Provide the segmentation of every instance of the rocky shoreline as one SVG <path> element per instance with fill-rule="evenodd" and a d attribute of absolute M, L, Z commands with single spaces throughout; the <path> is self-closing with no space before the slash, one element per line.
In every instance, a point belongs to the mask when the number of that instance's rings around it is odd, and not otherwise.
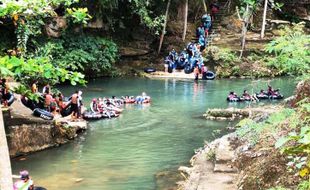
<path fill-rule="evenodd" d="M 255 147 L 250 143 L 243 139 L 240 139 L 237 133 L 233 132 L 204 145 L 191 159 L 190 162 L 191 167 L 180 166 L 179 170 L 184 178 L 184 181 L 178 182 L 178 189 L 185 190 L 206 190 L 210 189 L 223 190 L 229 190 L 236 189 L 240 190 L 245 189 L 258 189 L 252 183 L 254 179 L 248 173 L 249 171 L 254 173 L 261 170 L 259 168 L 252 168 L 261 161 L 266 161 L 266 169 L 272 164 L 272 158 L 276 160 L 281 160 L 281 156 L 277 155 L 275 151 L 271 151 L 273 147 L 259 148 Z M 237 109 L 216 109 L 210 110 L 204 115 L 207 119 L 226 120 L 230 120 L 244 118 L 250 118 L 258 122 L 264 121 L 271 114 L 282 108 L 281 106 L 267 106 L 269 107 Z M 272 171 L 265 171 L 263 166 L 260 166 L 265 173 L 262 175 L 271 175 Z M 257 180 L 260 178 L 257 175 Z M 221 112 L 223 114 L 217 114 Z M 280 159 L 275 159 L 276 157 Z"/>
<path fill-rule="evenodd" d="M 188 167 L 182 166 L 178 169 L 183 173 L 186 181 L 178 182 L 179 189 L 186 190 L 198 190 L 215 189 L 219 190 L 230 189 L 237 189 L 236 180 L 238 176 L 239 170 L 231 164 L 235 157 L 235 150 L 233 147 L 233 143 L 235 140 L 236 136 L 232 133 L 215 140 L 209 144 L 206 144 L 205 147 L 195 154 L 192 158 L 190 162 L 192 167 Z"/>
<path fill-rule="evenodd" d="M 87 123 L 85 120 L 75 121 L 74 122 L 70 121 L 70 118 L 58 118 L 51 121 L 49 120 L 44 120 L 40 118 L 33 116 L 31 110 L 23 106 L 18 98 L 11 106 L 8 110 L 4 110 L 3 113 L 7 138 L 8 139 L 9 153 L 11 158 L 35 152 L 44 150 L 48 148 L 56 147 L 69 142 L 75 138 L 84 131 L 87 130 Z"/>

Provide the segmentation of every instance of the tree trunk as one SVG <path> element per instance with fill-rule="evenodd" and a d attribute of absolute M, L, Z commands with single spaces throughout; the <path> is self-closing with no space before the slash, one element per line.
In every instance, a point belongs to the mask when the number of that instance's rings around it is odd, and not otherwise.
<path fill-rule="evenodd" d="M 163 28 L 162 33 L 160 39 L 160 41 L 157 54 L 159 54 L 161 50 L 163 41 L 164 40 L 164 36 L 166 31 L 166 27 L 168 18 L 169 9 L 171 1 L 172 0 L 168 0 L 167 6 L 166 8 L 165 19 Z"/>
<path fill-rule="evenodd" d="M 266 22 L 266 18 L 267 10 L 268 0 L 265 0 L 264 9 L 263 16 L 263 20 L 261 32 L 261 39 L 265 38 L 264 37 L 265 29 Z"/>
<path fill-rule="evenodd" d="M 241 39 L 242 37 L 241 44 L 241 50 L 239 58 L 242 58 L 245 47 L 246 40 L 246 36 L 249 20 L 250 16 L 249 9 L 249 5 L 247 4 L 245 13 L 244 13 L 245 15 L 243 19 L 243 23 L 242 34 Z"/>
<path fill-rule="evenodd" d="M 188 12 L 188 0 L 186 0 L 185 8 L 184 13 L 185 11 L 184 18 L 184 27 L 182 39 L 184 43 L 186 37 L 187 27 Z"/>
<path fill-rule="evenodd" d="M 207 6 L 205 0 L 202 0 L 205 13 L 207 13 Z"/>
<path fill-rule="evenodd" d="M 12 190 L 13 186 L 12 175 L 10 160 L 8 147 L 5 130 L 4 125 L 2 111 L 0 107 L 0 150 L 1 154 L 0 159 L 0 189 L 3 190 Z"/>

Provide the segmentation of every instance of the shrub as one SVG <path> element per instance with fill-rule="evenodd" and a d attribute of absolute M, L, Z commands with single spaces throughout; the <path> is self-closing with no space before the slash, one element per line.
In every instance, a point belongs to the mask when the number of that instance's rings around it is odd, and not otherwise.
<path fill-rule="evenodd" d="M 280 70 L 279 73 L 282 74 L 299 74 L 301 75 L 310 73 L 310 50 L 309 46 L 310 42 L 310 36 L 304 33 L 303 29 L 304 23 L 300 23 L 298 24 L 294 24 L 292 28 L 288 27 L 283 28 L 281 32 L 282 35 L 269 43 L 265 49 L 268 53 L 274 55 L 269 58 L 268 65 L 275 68 Z"/>
<path fill-rule="evenodd" d="M 54 65 L 66 68 L 67 69 L 75 71 L 81 71 L 90 76 L 95 76 L 99 74 L 107 75 L 111 73 L 111 70 L 118 57 L 118 52 L 117 45 L 113 42 L 104 38 L 85 35 L 66 35 L 59 39 L 55 39 L 48 42 L 42 42 L 36 45 L 37 49 L 29 56 L 33 56 L 37 57 L 46 56 L 50 57 Z"/>

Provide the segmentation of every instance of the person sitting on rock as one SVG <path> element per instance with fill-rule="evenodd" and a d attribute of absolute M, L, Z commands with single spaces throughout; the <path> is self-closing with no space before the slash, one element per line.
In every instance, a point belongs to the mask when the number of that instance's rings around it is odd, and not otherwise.
<path fill-rule="evenodd" d="M 8 107 L 8 101 L 10 98 L 11 97 L 9 84 L 7 83 L 6 79 L 3 78 L 1 81 L 2 81 L 1 85 L 2 89 L 1 94 L 2 92 L 2 99 L 1 103 L 5 106 L 3 107 Z"/>
<path fill-rule="evenodd" d="M 18 180 L 18 181 L 14 183 L 13 190 L 34 190 L 34 184 L 33 180 L 29 177 L 29 172 L 26 170 L 22 170 L 24 171 L 20 171 L 20 180 Z"/>

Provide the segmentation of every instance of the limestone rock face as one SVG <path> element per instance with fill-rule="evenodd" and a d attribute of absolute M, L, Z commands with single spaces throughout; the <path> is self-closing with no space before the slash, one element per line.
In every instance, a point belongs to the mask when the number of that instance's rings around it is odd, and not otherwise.
<path fill-rule="evenodd" d="M 79 132 L 86 130 L 86 126 L 81 125 L 71 126 L 66 123 L 61 123 L 57 124 L 53 122 L 49 123 L 37 123 L 17 125 L 10 126 L 6 126 L 6 130 L 8 141 L 10 156 L 13 157 L 26 154 L 33 152 L 40 151 L 52 147 L 58 146 L 66 143 L 75 138 Z"/>
<path fill-rule="evenodd" d="M 60 118 L 52 121 L 48 120 L 44 120 L 40 118 L 35 117 L 31 115 L 31 110 L 26 108 L 22 105 L 20 101 L 16 100 L 12 105 L 10 109 L 3 113 L 6 133 L 8 141 L 9 151 L 11 157 L 15 157 L 21 155 L 27 154 L 33 152 L 40 151 L 52 147 L 58 146 L 66 143 L 73 139 L 81 132 L 87 129 L 87 124 L 84 120 L 75 122 L 71 122 L 69 118 Z"/>
<path fill-rule="evenodd" d="M 65 18 L 63 17 L 55 17 L 54 19 L 45 25 L 45 30 L 46 34 L 50 37 L 54 37 L 57 38 L 61 36 L 61 32 L 67 27 L 67 22 Z"/>

